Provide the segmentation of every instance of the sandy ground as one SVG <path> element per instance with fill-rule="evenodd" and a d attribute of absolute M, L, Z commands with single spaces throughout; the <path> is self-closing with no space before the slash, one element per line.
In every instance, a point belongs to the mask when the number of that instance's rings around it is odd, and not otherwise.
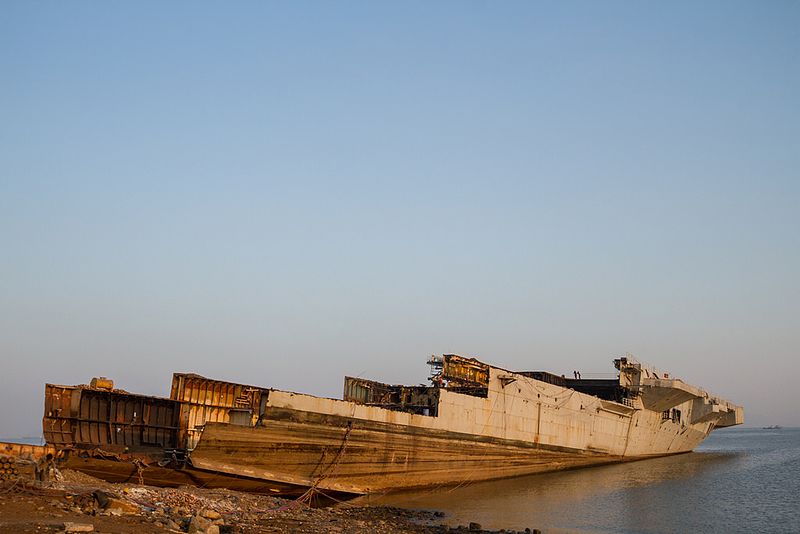
<path fill-rule="evenodd" d="M 162 488 L 130 484 L 112 484 L 72 470 L 52 472 L 50 481 L 44 484 L 34 482 L 32 476 L 22 475 L 0 481 L 0 533 L 95 532 L 128 534 L 167 533 L 213 534 L 290 533 L 409 533 L 426 534 L 460 532 L 485 532 L 476 524 L 452 528 L 442 524 L 443 514 L 432 511 L 420 511 L 383 507 L 358 506 L 342 503 L 322 508 L 314 508 L 301 501 L 217 489 L 213 490 L 192 487 Z"/>

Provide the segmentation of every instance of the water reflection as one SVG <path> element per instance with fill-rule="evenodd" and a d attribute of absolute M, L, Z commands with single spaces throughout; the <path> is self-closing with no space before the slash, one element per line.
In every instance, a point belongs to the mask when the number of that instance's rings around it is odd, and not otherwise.
<path fill-rule="evenodd" d="M 442 510 L 448 514 L 446 520 L 451 526 L 476 521 L 487 528 L 498 529 L 538 528 L 549 533 L 584 532 L 600 533 L 737 532 L 800 532 L 800 428 L 766 431 L 751 429 L 729 429 L 715 432 L 693 453 L 642 461 L 473 484 L 458 488 L 364 498 L 363 502 Z"/>
<path fill-rule="evenodd" d="M 642 493 L 633 490 L 655 484 L 662 485 L 675 481 L 697 477 L 701 473 L 728 464 L 742 461 L 748 454 L 744 452 L 696 452 L 676 456 L 562 472 L 541 474 L 498 481 L 475 483 L 467 486 L 416 493 L 399 493 L 368 499 L 370 503 L 413 508 L 434 508 L 448 512 L 447 523 L 454 525 L 477 521 L 489 528 L 511 528 L 515 529 L 553 527 L 571 530 L 591 529 L 601 523 L 620 523 L 613 518 L 633 510 L 643 510 Z"/>

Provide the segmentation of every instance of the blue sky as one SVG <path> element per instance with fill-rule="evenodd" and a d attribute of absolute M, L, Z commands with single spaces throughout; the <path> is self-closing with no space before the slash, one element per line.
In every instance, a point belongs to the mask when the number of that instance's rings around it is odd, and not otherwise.
<path fill-rule="evenodd" d="M 750 424 L 799 424 L 800 318 L 800 5 L 777 2 L 609 2 L 197 3 L 5 2 L 0 8 L 0 295 L 0 403 L 19 407 L 0 412 L 0 435 L 38 433 L 44 382 L 81 383 L 96 375 L 112 376 L 126 389 L 166 395 L 172 371 L 189 371 L 229 379 L 338 397 L 344 373 L 409 384 L 425 381 L 427 354 L 458 351 L 513 369 L 611 372 L 611 359 L 626 351 L 746 406 Z"/>

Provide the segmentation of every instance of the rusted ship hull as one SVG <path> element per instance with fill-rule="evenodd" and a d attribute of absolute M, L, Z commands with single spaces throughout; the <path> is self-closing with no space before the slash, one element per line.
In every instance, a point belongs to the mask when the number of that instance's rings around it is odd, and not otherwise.
<path fill-rule="evenodd" d="M 353 419 L 287 409 L 268 409 L 263 426 L 247 427 L 215 423 L 206 425 L 202 439 L 191 455 L 193 465 L 210 471 L 244 474 L 257 479 L 289 481 L 301 486 L 359 494 L 505 478 L 549 471 L 610 463 L 632 459 L 595 452 L 564 449 L 532 443 Z"/>
<path fill-rule="evenodd" d="M 190 465 L 185 465 L 178 467 L 161 467 L 156 464 L 145 465 L 132 459 L 94 456 L 76 451 L 67 451 L 60 463 L 61 467 L 75 470 L 112 483 L 139 483 L 147 485 L 162 487 L 197 486 L 211 489 L 223 488 L 254 493 L 285 497 L 297 497 L 303 495 L 309 487 L 227 473 L 220 471 L 210 471 L 196 468 Z M 346 492 L 334 491 L 330 496 L 337 499 L 345 499 L 356 495 Z"/>
<path fill-rule="evenodd" d="M 345 496 L 429 486 L 458 484 L 689 452 L 715 428 L 742 423 L 742 409 L 681 381 L 658 375 L 624 359 L 615 361 L 620 374 L 609 380 L 573 380 L 542 372 L 511 372 L 453 354 L 433 361 L 432 386 L 396 386 L 346 377 L 344 398 L 340 400 L 212 380 L 194 375 L 174 374 L 169 400 L 83 386 L 47 386 L 44 425 L 46 439 L 64 453 L 68 466 L 114 481 L 138 481 L 160 485 L 196 484 L 294 496 L 310 488 L 332 495 Z"/>

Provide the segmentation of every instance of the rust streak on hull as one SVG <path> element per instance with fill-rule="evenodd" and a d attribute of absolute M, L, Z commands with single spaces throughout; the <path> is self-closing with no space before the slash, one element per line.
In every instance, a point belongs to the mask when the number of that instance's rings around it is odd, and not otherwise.
<path fill-rule="evenodd" d="M 251 477 L 287 481 L 306 486 L 316 485 L 322 489 L 359 493 L 384 492 L 390 490 L 496 479 L 617 462 L 635 459 L 599 453 L 540 446 L 529 443 L 483 438 L 451 432 L 437 432 L 355 420 L 348 421 L 353 425 L 345 448 L 340 457 L 335 456 L 343 441 L 346 419 L 340 419 L 337 426 L 331 424 L 331 418 L 312 413 L 284 409 L 268 411 L 263 426 L 254 428 L 229 425 L 210 424 L 206 426 L 202 440 L 192 454 L 193 465 L 209 470 L 231 473 L 244 473 Z"/>

